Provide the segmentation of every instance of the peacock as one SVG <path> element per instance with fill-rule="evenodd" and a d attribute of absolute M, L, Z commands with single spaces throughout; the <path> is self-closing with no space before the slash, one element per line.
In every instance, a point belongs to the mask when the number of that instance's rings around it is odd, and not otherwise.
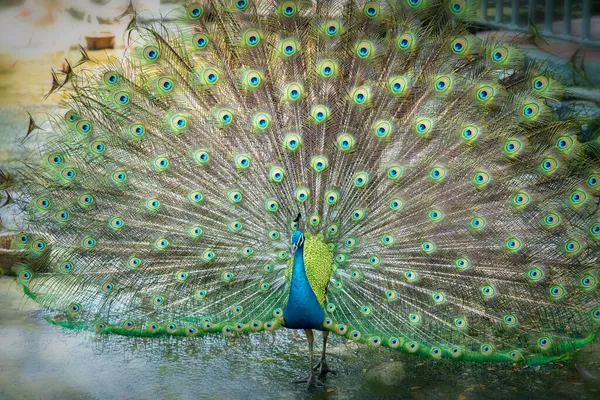
<path fill-rule="evenodd" d="M 591 116 L 563 105 L 567 82 L 550 64 L 531 61 L 519 45 L 494 36 L 478 37 L 469 29 L 478 5 L 469 0 L 325 1 L 207 0 L 186 4 L 169 15 L 170 22 L 129 24 L 129 48 L 121 59 L 98 65 L 83 51 L 85 66 L 70 68 L 64 82 L 52 87 L 65 93 L 64 116 L 50 117 L 51 139 L 34 150 L 12 174 L 12 199 L 24 213 L 23 226 L 11 249 L 23 260 L 14 267 L 25 294 L 44 307 L 46 320 L 61 327 L 107 334 L 152 337 L 220 335 L 230 337 L 287 328 L 305 330 L 309 348 L 308 386 L 320 385 L 327 374 L 326 349 L 329 333 L 372 347 L 381 346 L 429 358 L 538 364 L 564 359 L 593 339 L 600 326 L 599 266 L 600 234 L 600 142 L 589 125 Z M 314 355 L 314 330 L 323 331 L 322 355 Z"/>

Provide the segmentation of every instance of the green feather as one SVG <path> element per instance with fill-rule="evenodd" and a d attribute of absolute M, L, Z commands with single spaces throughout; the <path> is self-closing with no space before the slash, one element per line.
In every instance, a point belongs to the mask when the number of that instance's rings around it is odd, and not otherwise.
<path fill-rule="evenodd" d="M 558 115 L 552 106 L 568 89 L 544 62 L 524 66 L 524 50 L 494 38 L 481 40 L 469 34 L 464 20 L 472 19 L 476 5 L 472 1 L 404 0 L 396 2 L 216 1 L 187 4 L 176 16 L 177 29 L 131 23 L 128 30 L 138 38 L 124 59 L 93 71 L 76 71 L 64 88 L 68 113 L 53 120 L 55 137 L 36 151 L 13 176 L 14 199 L 26 216 L 11 251 L 22 255 L 17 278 L 27 295 L 47 308 L 47 320 L 61 327 L 136 336 L 232 335 L 283 328 L 292 276 L 291 235 L 296 228 L 305 232 L 304 256 L 308 281 L 326 315 L 322 329 L 371 346 L 384 346 L 432 358 L 539 363 L 563 359 L 593 338 L 600 325 L 597 258 L 600 250 L 598 140 L 583 140 L 581 127 L 594 118 L 580 114 Z"/>

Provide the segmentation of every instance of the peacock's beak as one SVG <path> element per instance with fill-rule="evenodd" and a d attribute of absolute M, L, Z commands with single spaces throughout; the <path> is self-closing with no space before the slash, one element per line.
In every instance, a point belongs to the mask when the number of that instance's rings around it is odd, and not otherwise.
<path fill-rule="evenodd" d="M 291 249 L 291 254 L 293 257 L 297 249 L 297 245 L 296 244 L 292 244 Z"/>

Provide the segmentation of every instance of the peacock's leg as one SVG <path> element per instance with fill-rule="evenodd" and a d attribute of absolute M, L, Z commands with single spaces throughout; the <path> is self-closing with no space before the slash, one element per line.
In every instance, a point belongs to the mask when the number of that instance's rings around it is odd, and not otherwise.
<path fill-rule="evenodd" d="M 321 358 L 319 362 L 313 368 L 314 371 L 318 371 L 318 375 L 321 379 L 329 373 L 335 374 L 336 372 L 329 369 L 328 365 L 326 361 L 326 350 L 327 342 L 329 334 L 329 331 L 323 331 L 323 345 Z"/>
<path fill-rule="evenodd" d="M 322 386 L 323 384 L 319 379 L 315 371 L 312 367 L 313 353 L 314 335 L 312 329 L 305 329 L 305 334 L 306 334 L 309 346 L 309 364 L 310 368 L 309 373 L 306 378 L 300 379 L 293 382 L 298 383 L 306 383 L 309 388 L 315 385 Z"/>

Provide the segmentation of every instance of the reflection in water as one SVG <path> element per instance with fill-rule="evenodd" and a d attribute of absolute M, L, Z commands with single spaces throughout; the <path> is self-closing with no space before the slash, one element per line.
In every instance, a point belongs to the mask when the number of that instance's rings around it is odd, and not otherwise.
<path fill-rule="evenodd" d="M 24 297 L 11 277 L 0 278 L 0 399 L 75 398 L 167 398 L 171 399 L 304 398 L 322 399 L 363 398 L 416 398 L 460 399 L 481 398 L 595 398 L 600 387 L 600 381 L 596 378 L 600 373 L 597 341 L 576 357 L 582 373 L 578 372 L 574 361 L 531 367 L 507 364 L 454 362 L 449 360 L 436 361 L 398 353 L 385 349 L 359 348 L 337 337 L 333 338 L 330 350 L 330 366 L 338 373 L 327 378 L 325 387 L 308 392 L 302 387 L 290 382 L 306 372 L 307 354 L 304 336 L 299 331 L 281 330 L 264 336 L 256 335 L 227 340 L 212 337 L 191 339 L 183 338 L 161 340 L 76 333 L 46 323 L 34 302 Z"/>

